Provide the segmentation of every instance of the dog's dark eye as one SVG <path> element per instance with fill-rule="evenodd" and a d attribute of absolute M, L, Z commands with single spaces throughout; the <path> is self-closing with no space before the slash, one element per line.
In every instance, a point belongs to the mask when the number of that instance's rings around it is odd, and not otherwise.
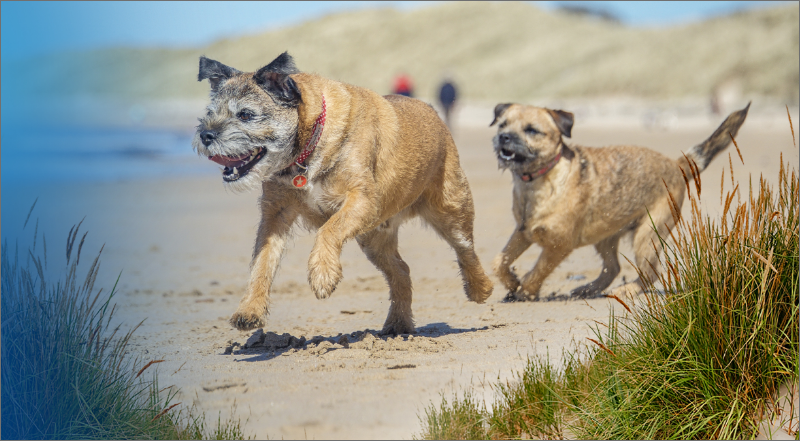
<path fill-rule="evenodd" d="M 255 115 L 251 112 L 247 110 L 243 110 L 238 113 L 237 116 L 241 121 L 246 122 L 252 120 L 252 119 Z"/>
<path fill-rule="evenodd" d="M 526 134 L 527 134 L 532 136 L 537 134 L 540 133 L 540 132 L 531 126 L 527 126 L 524 130 Z"/>

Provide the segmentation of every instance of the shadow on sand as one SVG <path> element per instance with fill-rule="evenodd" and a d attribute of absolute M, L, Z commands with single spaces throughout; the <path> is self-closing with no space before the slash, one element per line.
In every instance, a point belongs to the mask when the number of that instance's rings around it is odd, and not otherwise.
<path fill-rule="evenodd" d="M 237 355 L 250 357 L 233 360 L 239 362 L 262 362 L 303 350 L 309 350 L 313 351 L 318 348 L 322 348 L 326 351 L 349 349 L 351 344 L 359 343 L 365 340 L 373 340 L 385 342 L 394 341 L 411 342 L 415 337 L 436 338 L 448 335 L 490 330 L 501 327 L 506 325 L 498 325 L 468 328 L 454 328 L 444 322 L 437 322 L 418 327 L 415 334 L 386 335 L 371 329 L 333 336 L 318 335 L 308 339 L 304 336 L 299 337 L 286 333 L 280 335 L 272 332 L 265 332 L 261 329 L 256 330 L 248 339 L 246 343 L 231 342 L 222 355 Z"/>

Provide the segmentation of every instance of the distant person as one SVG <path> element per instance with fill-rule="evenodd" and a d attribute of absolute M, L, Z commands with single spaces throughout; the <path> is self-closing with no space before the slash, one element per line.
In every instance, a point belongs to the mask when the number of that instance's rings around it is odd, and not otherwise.
<path fill-rule="evenodd" d="M 453 108 L 457 99 L 457 90 L 451 78 L 446 78 L 440 88 L 439 95 L 439 100 L 444 111 L 445 119 L 445 123 L 452 132 L 451 117 Z"/>
<path fill-rule="evenodd" d="M 722 112 L 720 99 L 720 95 L 719 86 L 716 86 L 712 88 L 710 96 L 710 110 L 713 117 L 719 116 Z"/>
<path fill-rule="evenodd" d="M 401 95 L 409 97 L 413 97 L 413 85 L 409 76 L 404 73 L 400 73 L 395 79 L 393 89 L 393 94 Z"/>

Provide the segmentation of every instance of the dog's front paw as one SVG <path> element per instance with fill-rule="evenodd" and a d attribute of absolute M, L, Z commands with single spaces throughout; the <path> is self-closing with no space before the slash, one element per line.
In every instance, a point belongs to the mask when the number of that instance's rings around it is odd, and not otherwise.
<path fill-rule="evenodd" d="M 597 289 L 590 284 L 581 286 L 571 291 L 570 294 L 573 298 L 584 299 L 589 299 L 593 298 L 598 297 L 602 294 L 601 290 Z"/>
<path fill-rule="evenodd" d="M 246 331 L 264 327 L 265 323 L 263 316 L 263 314 L 260 315 L 249 312 L 240 311 L 236 311 L 229 320 L 229 323 L 235 328 L 242 331 Z"/>
<path fill-rule="evenodd" d="M 531 293 L 523 288 L 516 291 L 512 293 L 509 293 L 509 295 L 513 295 L 515 301 L 520 302 L 535 301 L 539 301 L 539 295 L 538 291 L 534 293 Z"/>
<path fill-rule="evenodd" d="M 516 292 L 520 285 L 520 280 L 514 272 L 512 268 L 505 264 L 504 259 L 502 255 L 498 255 L 492 263 L 493 271 L 495 275 L 509 292 Z"/>
<path fill-rule="evenodd" d="M 332 294 L 342 277 L 342 272 L 341 265 L 338 261 L 333 265 L 328 265 L 312 257 L 309 263 L 308 280 L 313 292 L 318 299 L 326 299 Z"/>
<path fill-rule="evenodd" d="M 515 295 L 515 291 L 509 291 L 501 301 L 504 303 L 511 303 L 516 302 L 518 301 Z"/>
<path fill-rule="evenodd" d="M 493 291 L 493 283 L 485 274 L 480 273 L 472 277 L 466 278 L 465 289 L 469 300 L 480 304 L 484 303 L 491 295 Z"/>

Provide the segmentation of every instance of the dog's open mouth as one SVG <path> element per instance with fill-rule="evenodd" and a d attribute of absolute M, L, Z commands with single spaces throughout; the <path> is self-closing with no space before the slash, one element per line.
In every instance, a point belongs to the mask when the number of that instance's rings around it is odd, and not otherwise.
<path fill-rule="evenodd" d="M 506 161 L 512 161 L 520 163 L 525 162 L 526 158 L 525 156 L 504 148 L 499 148 L 498 154 L 500 158 Z"/>
<path fill-rule="evenodd" d="M 237 157 L 224 156 L 220 155 L 208 156 L 208 159 L 225 167 L 222 173 L 224 181 L 229 182 L 235 181 L 246 175 L 258 161 L 264 157 L 267 151 L 265 148 L 256 148 L 255 150 Z"/>

